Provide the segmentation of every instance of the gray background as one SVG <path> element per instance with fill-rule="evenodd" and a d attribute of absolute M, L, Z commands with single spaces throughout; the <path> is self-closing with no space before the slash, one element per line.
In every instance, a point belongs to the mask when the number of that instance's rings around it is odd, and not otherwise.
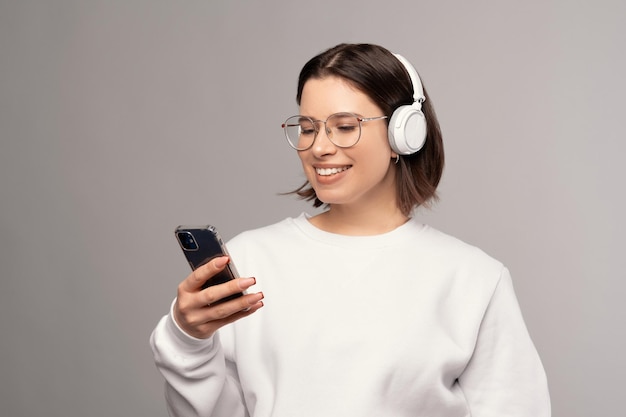
<path fill-rule="evenodd" d="M 161 379 L 152 362 L 147 338 L 160 316 L 167 312 L 178 282 L 189 272 L 171 232 L 180 223 L 215 223 L 227 239 L 245 229 L 261 226 L 310 209 L 303 203 L 277 194 L 292 189 L 303 180 L 296 154 L 285 145 L 279 123 L 297 110 L 294 101 L 297 72 L 308 58 L 339 42 L 374 42 L 407 56 L 420 71 L 442 123 L 448 160 L 437 207 L 419 214 L 428 223 L 480 247 L 510 267 L 529 329 L 548 372 L 555 416 L 617 416 L 623 411 L 625 258 L 624 135 L 626 7 L 623 1 L 321 1 L 1 1 L 0 9 L 0 416 L 165 416 Z"/>

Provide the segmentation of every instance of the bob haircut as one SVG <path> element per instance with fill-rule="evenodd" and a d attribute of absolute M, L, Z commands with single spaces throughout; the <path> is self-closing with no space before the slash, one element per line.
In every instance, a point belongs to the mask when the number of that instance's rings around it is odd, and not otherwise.
<path fill-rule="evenodd" d="M 365 94 L 381 108 L 389 121 L 394 110 L 403 105 L 413 104 L 413 88 L 410 76 L 402 63 L 389 51 L 381 46 L 369 44 L 340 44 L 310 59 L 300 71 L 296 101 L 300 105 L 304 85 L 310 79 L 320 79 L 330 76 L 340 77 Z M 425 88 L 424 90 L 425 101 L 422 105 L 422 110 L 427 122 L 427 131 L 426 140 L 421 150 L 411 155 L 401 155 L 397 167 L 396 183 L 398 194 L 398 206 L 405 215 L 409 216 L 416 207 L 423 205 L 428 206 L 432 200 L 437 200 L 436 189 L 442 176 L 444 165 L 444 154 L 442 136 L 435 112 Z M 317 198 L 315 191 L 307 181 L 299 188 L 291 192 L 308 201 L 313 200 L 313 206 L 318 207 L 325 204 Z"/>

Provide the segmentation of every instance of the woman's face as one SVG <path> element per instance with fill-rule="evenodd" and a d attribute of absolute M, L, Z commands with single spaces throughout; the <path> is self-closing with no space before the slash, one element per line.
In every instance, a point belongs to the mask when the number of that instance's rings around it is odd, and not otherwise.
<path fill-rule="evenodd" d="M 391 149 L 388 141 L 387 124 L 385 119 L 362 122 L 360 141 L 354 146 L 349 148 L 339 148 L 329 140 L 322 124 L 312 147 L 307 150 L 298 152 L 306 176 L 321 201 L 333 205 L 357 205 L 361 207 L 396 204 L 395 171 L 392 160 L 396 155 Z M 383 116 L 383 111 L 366 95 L 341 78 L 333 76 L 322 78 L 312 78 L 305 83 L 301 97 L 300 114 L 316 120 L 325 120 L 332 114 L 343 112 L 354 113 L 365 118 Z"/>

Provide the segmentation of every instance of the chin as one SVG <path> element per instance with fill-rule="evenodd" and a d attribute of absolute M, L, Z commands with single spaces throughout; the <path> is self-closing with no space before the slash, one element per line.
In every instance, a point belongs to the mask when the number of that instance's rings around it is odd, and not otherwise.
<path fill-rule="evenodd" d="M 338 205 L 345 204 L 347 203 L 346 199 L 328 192 L 318 192 L 318 190 L 315 190 L 317 199 L 328 205 Z"/>

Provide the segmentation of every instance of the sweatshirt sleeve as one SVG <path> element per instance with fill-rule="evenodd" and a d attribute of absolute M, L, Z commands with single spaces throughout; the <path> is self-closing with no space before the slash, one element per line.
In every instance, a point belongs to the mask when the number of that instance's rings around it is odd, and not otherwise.
<path fill-rule="evenodd" d="M 170 416 L 183 417 L 201 416 L 205 417 L 218 416 L 247 417 L 243 399 L 234 364 L 226 360 L 220 341 L 219 332 L 207 339 L 198 339 L 187 334 L 177 324 L 170 313 L 161 319 L 151 334 L 150 342 L 157 368 L 165 378 L 165 398 Z"/>
<path fill-rule="evenodd" d="M 475 417 L 550 417 L 551 408 L 546 377 L 541 361 L 528 333 L 514 291 L 510 275 L 507 269 L 503 268 L 500 279 L 494 291 L 482 321 L 473 355 L 464 372 L 459 378 L 459 383 L 465 395 L 471 410 L 471 415 Z"/>

